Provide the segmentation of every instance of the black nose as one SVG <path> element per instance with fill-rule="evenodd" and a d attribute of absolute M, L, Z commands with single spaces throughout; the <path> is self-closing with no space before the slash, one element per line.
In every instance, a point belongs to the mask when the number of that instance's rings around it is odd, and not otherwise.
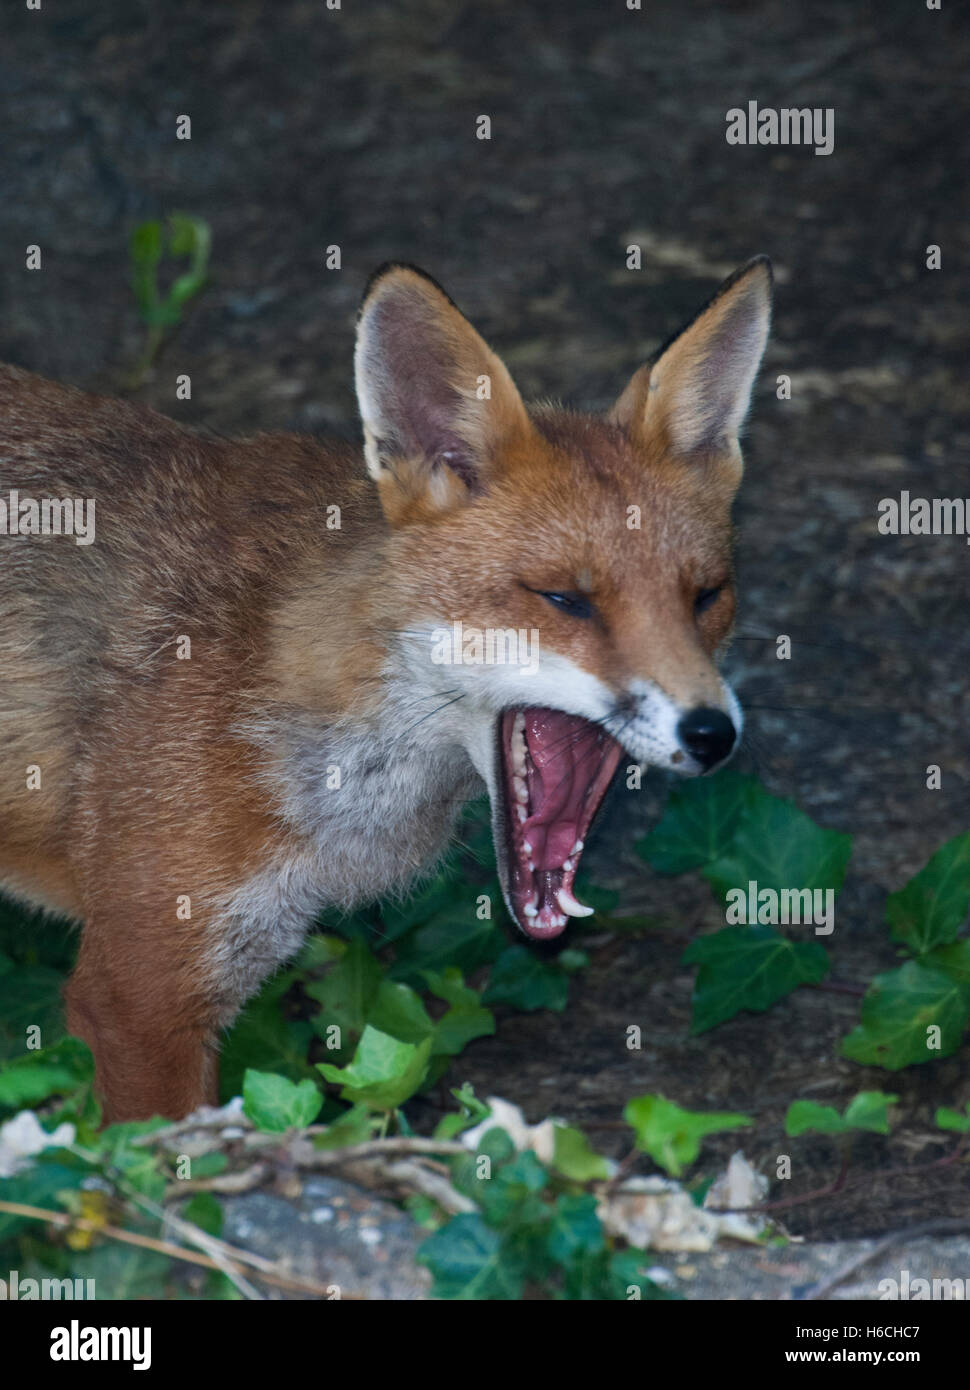
<path fill-rule="evenodd" d="M 707 771 L 723 761 L 730 753 L 736 740 L 736 730 L 730 718 L 720 710 L 702 707 L 688 711 L 677 724 L 677 734 L 682 745 Z"/>

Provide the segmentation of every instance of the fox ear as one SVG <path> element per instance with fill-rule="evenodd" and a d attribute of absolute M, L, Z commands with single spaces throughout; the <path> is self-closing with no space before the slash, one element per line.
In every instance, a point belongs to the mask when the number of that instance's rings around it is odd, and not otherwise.
<path fill-rule="evenodd" d="M 727 456 L 734 460 L 740 477 L 738 432 L 747 411 L 752 388 L 766 343 L 770 324 L 772 277 L 769 259 L 758 256 L 729 277 L 692 322 L 662 347 L 651 361 L 637 371 L 609 414 L 611 419 L 642 440 L 659 438 L 663 447 L 677 457 Z"/>
<path fill-rule="evenodd" d="M 498 452 L 533 431 L 526 410 L 506 368 L 436 283 L 414 267 L 392 264 L 376 272 L 367 289 L 359 316 L 355 357 L 356 391 L 364 429 L 366 466 L 379 485 L 384 508 L 393 523 L 409 515 L 447 509 L 486 489 L 490 473 L 499 468 Z"/>

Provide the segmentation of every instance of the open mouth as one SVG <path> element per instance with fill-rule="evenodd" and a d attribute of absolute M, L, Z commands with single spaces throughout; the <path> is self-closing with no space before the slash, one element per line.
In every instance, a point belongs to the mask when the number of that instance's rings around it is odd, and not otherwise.
<path fill-rule="evenodd" d="M 570 916 L 587 916 L 593 911 L 576 901 L 572 888 L 588 831 L 622 755 L 622 747 L 597 724 L 553 709 L 535 707 L 505 711 L 498 719 L 498 737 L 505 824 L 506 892 L 510 908 L 519 926 L 530 938 L 547 939 L 561 934 Z"/>

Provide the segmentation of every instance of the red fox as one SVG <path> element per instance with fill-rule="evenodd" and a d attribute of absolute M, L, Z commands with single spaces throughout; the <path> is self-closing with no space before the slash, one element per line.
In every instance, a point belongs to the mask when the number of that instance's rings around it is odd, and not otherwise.
<path fill-rule="evenodd" d="M 64 388 L 13 367 L 0 367 L 0 887 L 30 903 L 84 923 L 77 964 L 65 992 L 68 1028 L 91 1045 L 105 1121 L 184 1114 L 217 1098 L 217 1038 L 265 977 L 298 949 L 318 910 L 400 890 L 443 851 L 462 803 L 487 787 L 505 904 L 527 938 L 551 938 L 585 911 L 572 889 L 589 826 L 621 759 L 698 775 L 728 758 L 741 731 L 740 706 L 714 665 L 734 619 L 730 508 L 743 468 L 737 439 L 769 330 L 772 271 L 763 256 L 748 263 L 631 380 L 605 417 L 524 404 L 506 368 L 432 278 L 405 264 L 385 265 L 369 281 L 358 319 L 355 366 L 366 466 L 353 446 L 279 434 L 230 441 L 193 432 L 145 408 Z M 84 502 L 93 534 L 64 534 L 63 521 Z M 509 656 L 509 640 L 528 634 L 529 661 Z M 497 632 L 506 642 L 489 662 L 487 640 Z"/>

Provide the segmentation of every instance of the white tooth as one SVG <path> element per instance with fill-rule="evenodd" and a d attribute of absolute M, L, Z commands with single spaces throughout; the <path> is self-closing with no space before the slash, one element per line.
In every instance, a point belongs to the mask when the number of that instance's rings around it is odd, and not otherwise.
<path fill-rule="evenodd" d="M 518 818 L 520 822 L 525 822 L 528 818 L 528 813 L 526 807 L 519 803 L 516 807 Z"/>
<path fill-rule="evenodd" d="M 526 862 L 528 863 L 528 867 L 531 871 L 535 872 L 535 866 L 533 861 L 530 859 Z"/>
<path fill-rule="evenodd" d="M 584 845 L 584 841 L 581 839 L 577 839 L 570 854 L 575 855 L 583 851 Z"/>
<path fill-rule="evenodd" d="M 513 774 L 513 787 L 517 801 L 523 804 L 527 803 L 528 799 L 528 794 L 527 785 L 524 779 L 516 774 Z"/>
<path fill-rule="evenodd" d="M 525 839 L 523 842 L 523 848 L 527 855 L 531 855 L 533 846 Z"/>
<path fill-rule="evenodd" d="M 560 908 L 567 916 L 578 917 L 585 917 L 593 914 L 594 909 L 581 904 L 570 891 L 561 887 L 555 894 Z"/>
<path fill-rule="evenodd" d="M 524 732 L 525 723 L 523 714 L 520 712 L 515 716 L 510 744 L 510 749 L 514 771 L 524 775 L 526 768 L 526 754 L 527 750 Z"/>
<path fill-rule="evenodd" d="M 537 900 L 533 898 L 526 902 L 522 910 L 524 915 L 531 918 L 538 915 L 538 911 Z"/>
<path fill-rule="evenodd" d="M 575 867 L 575 861 L 571 858 L 567 858 L 563 864 L 563 871 L 572 871 Z"/>

